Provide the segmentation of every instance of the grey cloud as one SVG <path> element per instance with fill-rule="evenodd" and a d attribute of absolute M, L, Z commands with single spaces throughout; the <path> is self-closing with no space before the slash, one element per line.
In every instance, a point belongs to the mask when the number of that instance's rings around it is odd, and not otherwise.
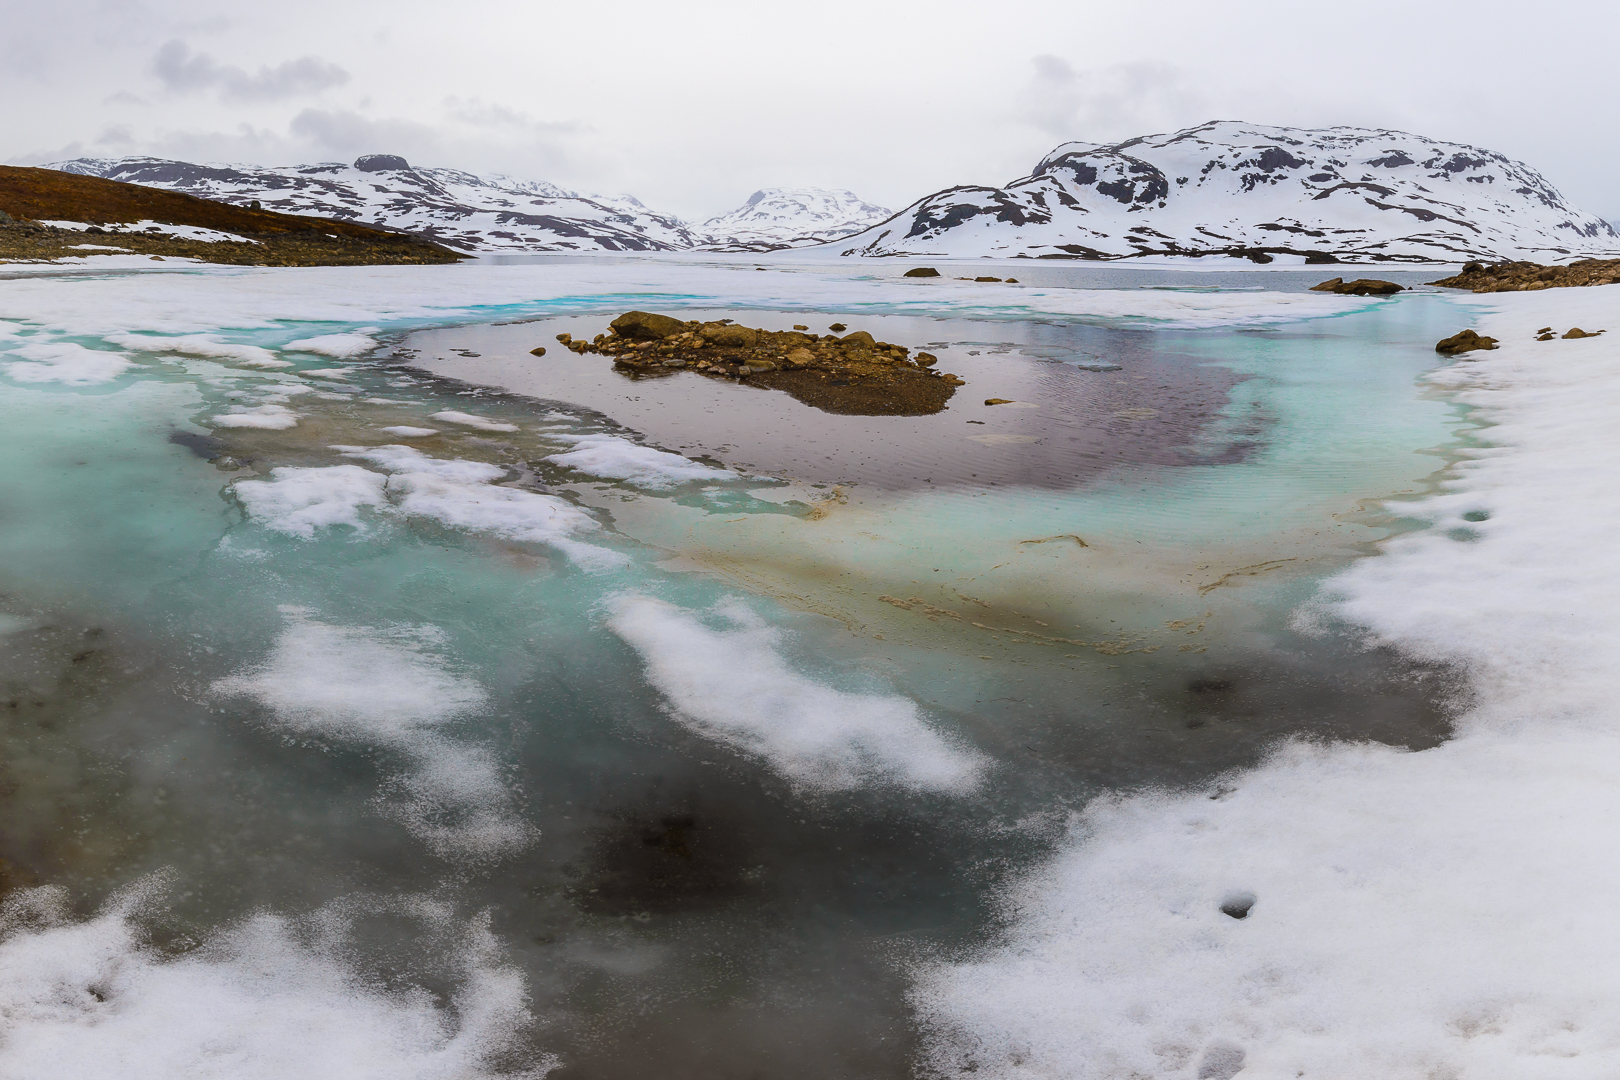
<path fill-rule="evenodd" d="M 170 92 L 181 94 L 217 90 L 228 98 L 238 100 L 273 100 L 315 93 L 349 82 L 350 75 L 342 67 L 313 56 L 305 56 L 270 67 L 261 67 L 256 74 L 250 74 L 239 67 L 221 64 L 207 54 L 196 53 L 183 41 L 176 39 L 163 44 L 153 59 L 151 71 Z"/>

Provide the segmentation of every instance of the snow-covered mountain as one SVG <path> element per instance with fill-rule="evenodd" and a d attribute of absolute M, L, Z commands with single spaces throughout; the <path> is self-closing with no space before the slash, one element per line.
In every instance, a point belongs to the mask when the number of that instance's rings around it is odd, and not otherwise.
<path fill-rule="evenodd" d="M 1237 254 L 1266 261 L 1266 253 L 1293 252 L 1321 261 L 1456 261 L 1472 259 L 1528 259 L 1545 262 L 1574 257 L 1620 254 L 1620 235 L 1608 222 L 1574 208 L 1537 172 L 1496 152 L 1392 131 L 1345 127 L 1312 130 L 1214 121 L 1171 134 L 1148 136 L 1110 145 L 1067 143 L 1046 156 L 1031 174 L 1000 188 L 965 186 L 941 191 L 836 246 L 846 255 L 973 255 L 1111 259 L 1146 255 Z"/>
<path fill-rule="evenodd" d="M 77 159 L 49 167 L 177 191 L 238 205 L 259 201 L 265 209 L 294 214 L 307 214 L 413 232 L 453 248 L 468 251 L 556 250 L 569 251 L 640 251 L 691 248 L 705 239 L 674 217 L 654 213 L 632 198 L 585 196 L 545 182 L 516 180 L 502 175 L 483 176 L 451 169 L 414 167 L 395 155 L 368 155 L 349 165 L 334 163 L 277 168 L 242 165 L 201 165 L 155 158 Z"/>
<path fill-rule="evenodd" d="M 396 155 L 368 155 L 349 165 L 334 163 L 275 168 L 244 165 L 204 165 L 146 157 L 111 159 L 81 158 L 55 164 L 51 168 L 177 191 L 237 205 L 259 202 L 264 209 L 332 218 L 412 232 L 464 251 L 553 251 L 760 250 L 806 245 L 853 233 L 890 216 L 891 211 L 865 203 L 851 192 L 816 189 L 769 189 L 755 194 L 744 207 L 698 226 L 650 210 L 633 197 L 584 195 L 546 182 L 414 166 Z"/>
<path fill-rule="evenodd" d="M 708 238 L 706 246 L 734 250 L 767 250 L 788 246 L 803 246 L 827 241 L 859 232 L 892 216 L 892 210 L 866 203 L 850 191 L 815 188 L 768 188 L 754 193 L 742 207 L 704 222 L 699 228 Z"/>

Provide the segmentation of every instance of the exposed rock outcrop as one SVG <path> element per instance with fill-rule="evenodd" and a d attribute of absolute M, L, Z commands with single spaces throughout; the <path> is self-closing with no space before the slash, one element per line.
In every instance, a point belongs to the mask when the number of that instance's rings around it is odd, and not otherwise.
<path fill-rule="evenodd" d="M 1548 288 L 1593 286 L 1620 283 L 1620 259 L 1584 259 L 1565 265 L 1548 265 L 1532 262 L 1467 263 L 1459 274 L 1430 283 L 1435 286 L 1470 290 L 1476 293 L 1511 291 L 1535 291 Z"/>
<path fill-rule="evenodd" d="M 1311 287 L 1311 291 L 1325 291 L 1341 295 L 1368 296 L 1386 296 L 1405 291 L 1403 287 L 1395 283 L 1379 279 L 1358 279 L 1346 282 L 1339 278 L 1334 278 Z"/>
<path fill-rule="evenodd" d="M 869 332 L 858 330 L 841 337 L 794 331 L 773 331 L 736 325 L 730 321 L 685 322 L 658 314 L 636 311 L 623 314 L 610 324 L 610 331 L 586 342 L 561 333 L 556 339 L 577 354 L 596 353 L 612 357 L 622 372 L 638 377 L 673 375 L 683 370 L 783 391 L 806 404 L 829 412 L 850 415 L 925 415 L 940 411 L 963 381 L 954 375 L 933 370 L 934 356 L 924 353 L 911 360 L 909 348 L 877 340 Z"/>

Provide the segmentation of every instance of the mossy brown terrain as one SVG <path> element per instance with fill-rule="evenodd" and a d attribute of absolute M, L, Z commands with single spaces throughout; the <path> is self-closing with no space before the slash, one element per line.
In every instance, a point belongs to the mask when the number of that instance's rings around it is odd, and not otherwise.
<path fill-rule="evenodd" d="M 180 193 L 48 169 L 0 166 L 0 260 L 34 261 L 123 252 L 161 258 L 191 258 L 216 263 L 272 266 L 449 263 L 466 257 L 420 237 L 352 223 L 233 206 Z M 240 236 L 242 240 L 203 241 L 163 233 L 162 225 L 202 228 Z M 160 229 L 141 233 L 108 230 L 142 221 L 157 222 Z M 82 222 L 99 231 L 65 229 L 43 224 L 49 221 Z M 84 249 L 83 244 L 103 245 L 116 250 Z"/>
<path fill-rule="evenodd" d="M 1511 291 L 1536 291 L 1549 288 L 1596 286 L 1620 283 L 1620 259 L 1583 259 L 1559 267 L 1525 261 L 1488 264 L 1470 261 L 1457 275 L 1429 283 L 1434 286 L 1469 290 L 1475 293 Z"/>
<path fill-rule="evenodd" d="M 596 353 L 612 357 L 620 370 L 635 377 L 661 377 L 685 371 L 782 391 L 812 407 L 841 415 L 914 416 L 940 412 L 963 381 L 954 375 L 934 370 L 935 356 L 874 339 L 868 332 L 818 335 L 802 331 L 773 331 L 736 325 L 729 320 L 709 322 L 679 320 L 647 312 L 629 312 L 614 320 L 608 331 L 586 342 L 561 333 L 556 340 L 577 353 Z"/>

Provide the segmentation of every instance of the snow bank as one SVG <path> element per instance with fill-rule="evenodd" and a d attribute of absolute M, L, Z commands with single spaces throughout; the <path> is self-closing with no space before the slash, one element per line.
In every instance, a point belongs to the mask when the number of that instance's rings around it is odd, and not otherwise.
<path fill-rule="evenodd" d="M 571 436 L 558 434 L 550 437 L 563 441 L 573 441 L 575 449 L 546 457 L 550 461 L 594 476 L 627 481 L 650 489 L 664 489 L 686 482 L 736 479 L 736 474 L 728 470 L 696 462 L 681 455 L 636 444 L 622 438 L 608 435 Z"/>
<path fill-rule="evenodd" d="M 162 882 L 149 879 L 110 901 L 96 917 L 73 920 L 64 890 L 46 887 L 11 895 L 0 914 L 0 1072 L 9 1080 L 57 1080 L 65 1076 L 160 1080 L 188 1077 L 215 1080 L 492 1080 L 496 1077 L 537 1080 L 557 1064 L 553 1058 L 522 1074 L 503 1072 L 493 1064 L 530 1022 L 523 976 L 503 959 L 486 925 L 460 926 L 445 906 L 418 900 L 328 906 L 308 927 L 272 914 L 256 915 L 174 959 L 143 945 L 136 918 L 161 903 Z M 350 923 L 369 908 L 416 919 L 421 934 L 450 953 L 455 995 L 446 1008 L 421 988 L 389 992 L 357 973 L 341 954 Z"/>
<path fill-rule="evenodd" d="M 1620 403 L 1620 341 L 1606 338 L 1539 343 L 1529 340 L 1539 326 L 1603 328 L 1620 309 L 1605 288 L 1498 297 L 1480 329 L 1504 340 L 1502 349 L 1451 365 L 1435 376 L 1494 425 L 1445 491 L 1418 506 L 1435 527 L 1393 541 L 1331 582 L 1311 622 L 1338 615 L 1364 627 L 1370 639 L 1419 657 L 1466 663 L 1479 698 L 1453 742 L 1418 754 L 1371 746 L 1285 746 L 1265 765 L 1194 793 L 1154 793 L 1095 804 L 1074 821 L 1071 840 L 1053 863 L 1008 894 L 1005 941 L 976 955 L 919 969 L 914 999 L 928 1034 L 928 1070 L 990 1078 L 1207 1078 L 1382 1077 L 1392 1080 L 1578 1080 L 1620 1073 L 1620 928 L 1620 865 L 1612 858 L 1614 822 L 1620 821 L 1620 713 L 1613 682 L 1620 665 L 1620 576 L 1613 568 L 1612 478 L 1620 468 L 1620 444 L 1609 434 Z"/>
<path fill-rule="evenodd" d="M 715 630 L 694 613 L 646 596 L 626 595 L 609 600 L 607 625 L 642 655 L 649 681 L 668 699 L 671 717 L 698 734 L 763 760 L 795 783 L 812 789 L 835 790 L 889 783 L 912 789 L 964 793 L 976 788 L 986 763 L 982 755 L 939 734 L 912 700 L 899 696 L 847 692 L 829 687 L 791 669 L 778 650 L 783 635 L 735 599 L 722 602 L 709 613 L 729 627 Z"/>
<path fill-rule="evenodd" d="M 454 673 L 438 654 L 443 634 L 431 626 L 395 628 L 343 627 L 319 622 L 301 609 L 283 607 L 289 623 L 264 663 L 213 684 L 216 694 L 250 697 L 271 710 L 274 725 L 301 735 L 316 735 L 397 752 L 409 765 L 386 801 L 390 810 L 442 856 L 479 858 L 510 853 L 528 845 L 537 834 L 517 813 L 501 776 L 501 764 L 488 748 L 453 739 L 444 732 L 446 726 L 483 708 L 488 696 L 478 684 Z"/>

